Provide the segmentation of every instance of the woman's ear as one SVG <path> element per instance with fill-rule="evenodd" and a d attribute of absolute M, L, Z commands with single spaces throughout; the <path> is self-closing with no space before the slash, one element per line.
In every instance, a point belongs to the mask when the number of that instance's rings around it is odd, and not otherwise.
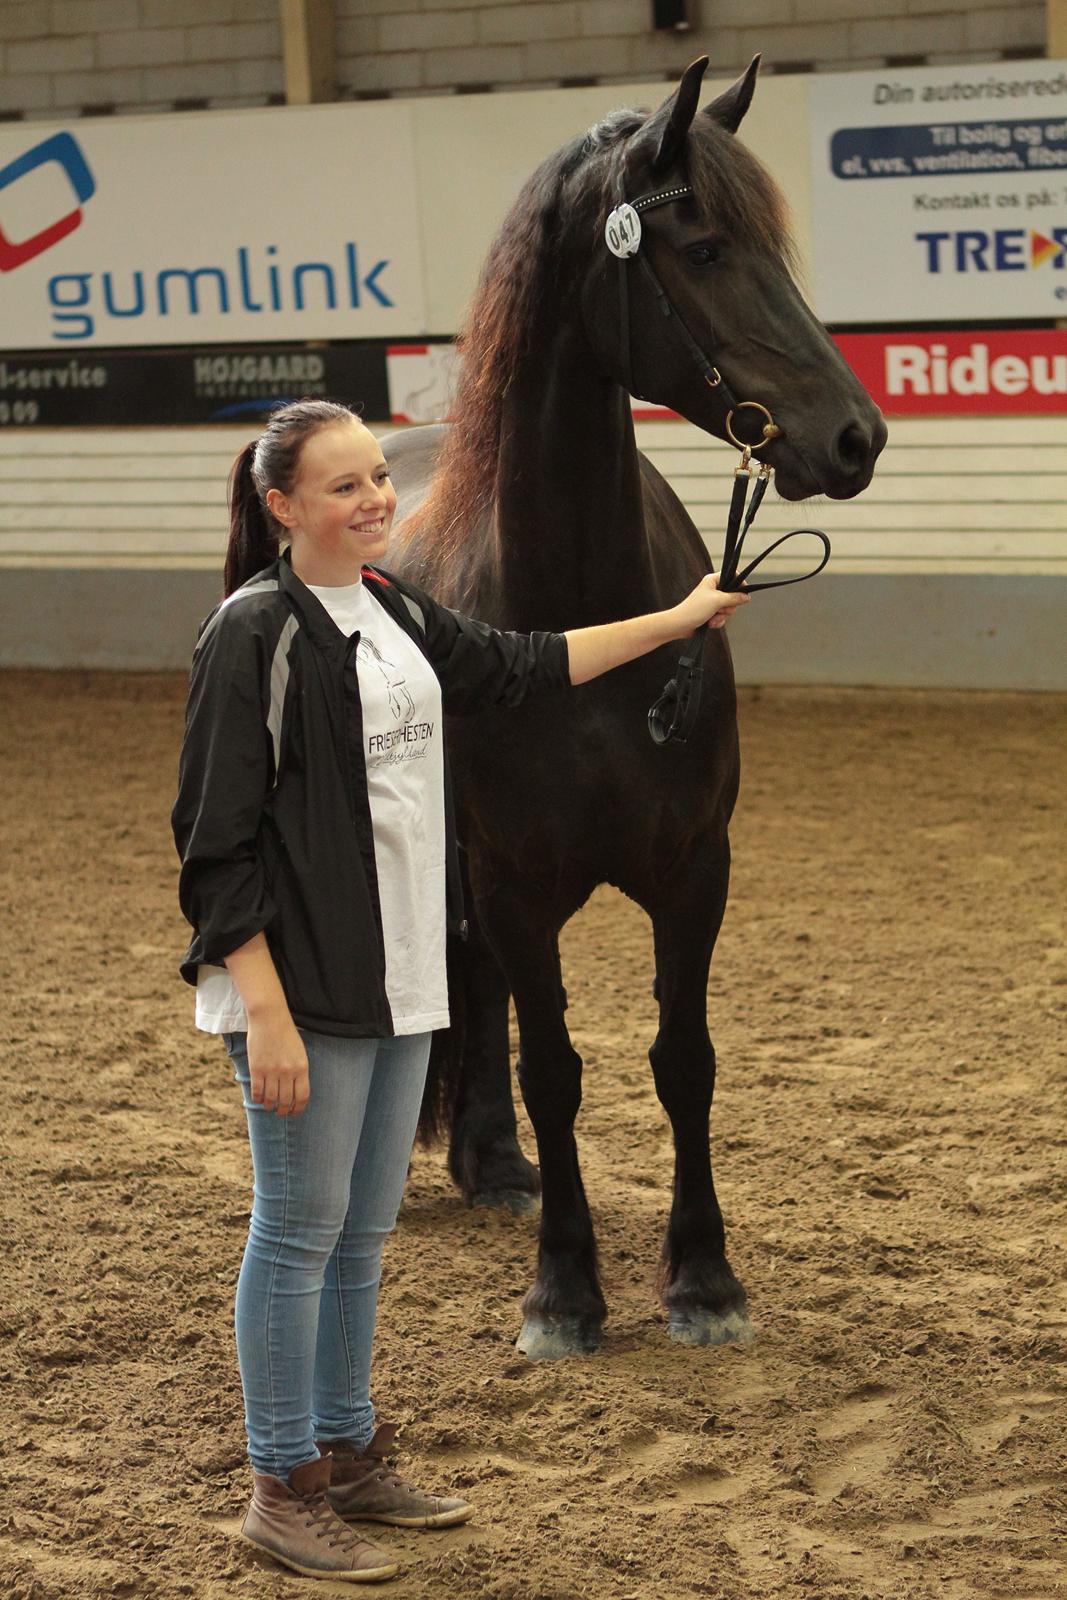
<path fill-rule="evenodd" d="M 267 491 L 266 500 L 267 508 L 276 521 L 286 527 L 292 528 L 295 521 L 288 498 L 279 490 L 273 488 Z"/>

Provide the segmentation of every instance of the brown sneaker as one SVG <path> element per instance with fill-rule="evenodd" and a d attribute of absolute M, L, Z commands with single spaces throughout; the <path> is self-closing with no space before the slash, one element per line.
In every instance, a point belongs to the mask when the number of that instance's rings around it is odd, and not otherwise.
<path fill-rule="evenodd" d="M 328 1498 L 336 1513 L 344 1519 L 377 1521 L 400 1527 L 433 1528 L 452 1526 L 466 1521 L 473 1513 L 473 1507 L 461 1499 L 451 1499 L 425 1494 L 405 1484 L 395 1472 L 386 1466 L 386 1459 L 392 1452 L 398 1424 L 382 1424 L 369 1444 L 362 1452 L 349 1440 L 333 1440 L 318 1444 L 319 1448 L 332 1452 L 333 1466 Z"/>
<path fill-rule="evenodd" d="M 334 1512 L 326 1496 L 332 1468 L 329 1455 L 297 1467 L 289 1474 L 288 1483 L 275 1476 L 254 1472 L 253 1498 L 241 1529 L 244 1537 L 279 1562 L 304 1576 L 357 1581 L 380 1581 L 396 1575 L 399 1564 L 395 1559 L 347 1527 Z"/>

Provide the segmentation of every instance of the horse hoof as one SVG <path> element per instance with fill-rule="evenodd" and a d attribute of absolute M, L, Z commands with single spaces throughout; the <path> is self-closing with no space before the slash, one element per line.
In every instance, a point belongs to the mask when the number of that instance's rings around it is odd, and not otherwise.
<path fill-rule="evenodd" d="M 514 1216 L 522 1216 L 534 1214 L 538 1211 L 540 1202 L 538 1195 L 528 1191 L 503 1189 L 479 1191 L 472 1195 L 469 1203 L 472 1208 L 485 1207 L 495 1209 L 506 1209 Z"/>
<path fill-rule="evenodd" d="M 597 1351 L 601 1342 L 601 1328 L 599 1324 L 577 1317 L 557 1320 L 525 1320 L 515 1347 L 530 1360 L 555 1360 L 570 1356 L 590 1354 Z"/>
<path fill-rule="evenodd" d="M 734 1343 L 747 1347 L 755 1342 L 755 1330 L 744 1310 L 734 1310 L 724 1313 L 691 1310 L 684 1313 L 671 1313 L 669 1320 L 669 1334 L 672 1340 L 689 1346 L 707 1346 Z"/>

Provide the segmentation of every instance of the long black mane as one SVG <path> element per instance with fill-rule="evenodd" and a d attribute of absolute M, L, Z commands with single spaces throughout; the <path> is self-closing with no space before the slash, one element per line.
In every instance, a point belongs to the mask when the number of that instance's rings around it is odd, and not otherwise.
<path fill-rule="evenodd" d="M 649 122 L 648 112 L 619 109 L 546 159 L 525 183 L 489 253 L 457 343 L 463 357 L 450 428 L 428 496 L 408 520 L 404 536 L 417 542 L 419 577 L 432 591 L 446 586 L 457 599 L 469 592 L 478 563 L 488 552 L 506 396 L 530 346 L 540 339 L 545 318 L 556 318 L 576 241 L 587 255 L 599 247 L 604 220 L 615 199 L 615 178 L 626 144 Z M 700 215 L 717 230 L 790 262 L 794 253 L 782 196 L 770 174 L 748 150 L 709 116 L 697 116 L 688 134 L 688 177 Z"/>

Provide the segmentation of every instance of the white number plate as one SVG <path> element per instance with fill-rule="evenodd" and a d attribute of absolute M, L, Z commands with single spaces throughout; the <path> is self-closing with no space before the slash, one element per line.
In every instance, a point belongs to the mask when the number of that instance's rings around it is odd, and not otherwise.
<path fill-rule="evenodd" d="M 624 259 L 637 253 L 640 247 L 642 229 L 640 216 L 629 203 L 624 203 L 612 210 L 607 219 L 605 227 L 605 239 L 609 249 L 616 257 Z"/>

